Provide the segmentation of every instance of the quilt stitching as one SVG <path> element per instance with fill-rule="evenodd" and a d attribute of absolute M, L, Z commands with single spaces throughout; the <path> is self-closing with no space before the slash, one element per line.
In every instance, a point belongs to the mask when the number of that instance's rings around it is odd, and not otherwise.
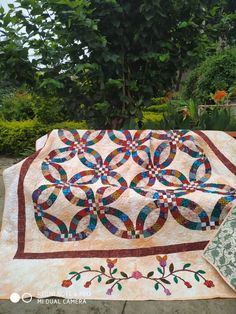
<path fill-rule="evenodd" d="M 132 136 L 128 130 L 120 131 L 120 138 L 112 131 L 102 131 L 92 139 L 93 131 L 86 131 L 81 138 L 77 130 L 71 130 L 69 139 L 65 134 L 64 130 L 59 130 L 58 135 L 61 141 L 68 146 L 51 151 L 42 163 L 41 168 L 43 175 L 49 183 L 42 185 L 34 191 L 32 197 L 35 210 L 35 219 L 39 229 L 48 239 L 55 241 L 77 241 L 85 239 L 96 229 L 99 220 L 110 233 L 121 238 L 129 239 L 146 238 L 152 236 L 164 226 L 170 212 L 175 221 L 188 229 L 204 231 L 208 229 L 215 229 L 219 224 L 221 212 L 227 204 L 235 199 L 235 190 L 229 186 L 216 183 L 206 183 L 211 176 L 211 166 L 209 160 L 200 147 L 195 144 L 194 138 L 185 131 L 170 131 L 159 134 L 152 131 L 142 139 L 142 131 L 138 131 Z M 122 195 L 127 189 L 131 189 L 140 195 L 152 197 L 152 201 L 140 210 L 137 218 L 134 222 L 128 215 L 117 208 L 111 207 Z M 64 197 L 71 203 L 79 208 L 82 207 L 71 220 L 69 228 L 64 222 L 53 215 L 46 212 L 57 200 L 59 193 L 63 193 Z M 220 196 L 210 216 L 195 202 L 183 197 L 196 191 L 215 194 Z M 189 172 L 189 179 L 177 169 L 164 169 L 172 164 L 177 152 L 177 148 L 192 158 L 193 162 Z M 136 175 L 128 186 L 125 177 L 120 175 L 118 168 L 125 164 L 130 158 L 145 170 Z M 102 140 L 106 133 L 112 142 L 120 146 L 114 150 L 107 156 L 101 156 L 92 146 Z M 69 178 L 62 164 L 77 155 L 79 159 L 88 169 L 77 173 Z M 159 216 L 152 226 L 145 229 L 145 222 L 154 209 L 153 204 L 160 210 Z M 190 221 L 181 214 L 179 207 L 188 208 L 199 217 L 200 222 Z M 149 144 L 153 137 L 162 141 L 156 148 L 153 156 L 151 156 Z M 166 186 L 168 190 L 155 190 L 152 195 L 149 189 L 154 185 L 156 180 Z M 116 216 L 123 224 L 124 229 L 120 229 L 109 220 L 108 215 Z M 83 231 L 76 232 L 78 224 L 89 215 L 89 223 Z M 53 190 L 48 198 L 43 202 L 38 201 L 41 195 L 47 189 Z M 76 196 L 72 192 L 73 188 L 80 189 L 86 196 L 85 200 Z M 56 232 L 47 227 L 45 219 L 56 225 L 61 232 Z M 95 191 L 90 186 L 95 183 L 101 180 L 102 186 Z M 162 152 L 169 147 L 169 154 L 165 160 L 161 160 Z M 115 192 L 104 197 L 110 187 L 116 188 Z M 201 167 L 204 167 L 204 175 L 199 177 L 198 172 Z M 52 175 L 51 169 L 58 172 L 59 179 Z M 113 162 L 120 153 L 124 156 L 117 162 Z M 139 150 L 146 154 L 144 159 L 138 155 Z M 67 157 L 59 158 L 60 153 L 68 153 Z M 86 158 L 86 154 L 92 156 L 96 162 Z M 117 182 L 113 184 L 109 182 L 110 177 Z M 149 180 L 144 186 L 144 179 Z M 91 179 L 85 180 L 90 175 Z M 188 146 L 189 141 L 192 146 Z M 173 178 L 172 182 L 169 178 Z"/>

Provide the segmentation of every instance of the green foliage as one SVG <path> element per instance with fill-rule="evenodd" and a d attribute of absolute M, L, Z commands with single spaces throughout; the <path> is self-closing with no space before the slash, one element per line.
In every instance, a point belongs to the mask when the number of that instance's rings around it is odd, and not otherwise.
<path fill-rule="evenodd" d="M 47 123 L 54 123 L 63 121 L 64 118 L 65 120 L 65 117 L 63 117 L 63 100 L 59 98 L 54 96 L 44 97 L 36 95 L 34 96 L 33 109 L 32 107 L 35 116 L 38 121 L 46 124 Z"/>
<path fill-rule="evenodd" d="M 210 93 L 214 93 L 218 90 L 222 90 L 229 91 L 230 87 L 235 84 L 236 80 L 236 46 L 235 48 L 227 49 L 219 53 L 208 58 L 201 64 L 197 68 L 192 71 L 190 75 L 186 81 L 184 89 L 183 94 L 185 98 L 192 98 L 199 104 L 207 103 L 209 100 Z"/>
<path fill-rule="evenodd" d="M 23 120 L 30 119 L 34 118 L 34 114 L 33 109 L 34 100 L 32 94 L 28 93 L 23 87 L 22 89 L 18 89 L 9 94 L 4 96 L 1 100 L 1 104 L 0 113 L 1 119 L 5 119 L 10 121 L 13 120 Z"/>
<path fill-rule="evenodd" d="M 0 68 L 1 78 L 5 80 L 11 80 L 14 84 L 19 85 L 26 83 L 31 85 L 34 84 L 34 74 L 36 71 L 33 61 L 32 63 L 28 58 L 29 52 L 27 47 L 23 46 L 23 41 L 19 33 L 17 36 L 16 29 L 14 32 L 14 28 L 10 27 L 7 23 L 1 23 L 2 18 L 3 14 L 0 14 L 0 28 L 5 27 L 3 34 L 8 34 L 7 37 L 0 35 L 1 40 L 0 43 L 0 52 L 1 50 L 0 59 Z M 12 20 L 9 14 L 6 14 L 2 20 L 5 22 L 7 17 L 11 22 Z"/>
<path fill-rule="evenodd" d="M 9 90 L 9 89 L 3 91 L 5 92 L 0 100 L 0 116 L 2 120 L 6 120 L 11 121 L 15 120 L 19 121 L 36 118 L 39 122 L 46 123 L 53 123 L 62 121 L 68 118 L 64 115 L 63 108 L 63 100 L 57 97 L 50 95 L 46 97 L 38 95 L 27 90 L 26 86 L 23 85 L 22 87 Z"/>
<path fill-rule="evenodd" d="M 164 117 L 162 121 L 161 122 L 160 128 L 163 129 L 189 129 L 193 128 L 193 123 L 191 118 L 189 117 L 185 117 L 184 115 L 184 111 L 182 110 L 180 110 L 180 108 L 172 103 L 168 103 L 168 108 L 166 112 L 165 114 L 164 112 Z"/>
<path fill-rule="evenodd" d="M 168 104 L 164 101 L 167 100 L 163 97 L 160 97 L 156 98 L 152 98 L 151 101 L 151 105 L 145 107 L 142 113 L 141 126 L 143 129 L 149 129 L 147 128 L 154 129 L 160 129 L 161 124 L 161 120 L 162 122 L 164 116 L 163 115 L 168 109 Z"/>
<path fill-rule="evenodd" d="M 231 87 L 229 89 L 230 98 L 233 99 L 231 98 L 236 98 L 236 80 Z"/>
<path fill-rule="evenodd" d="M 2 99 L 6 98 L 9 94 L 13 94 L 16 90 L 16 86 L 14 86 L 11 82 L 2 80 L 0 82 L 0 108 L 2 105 Z"/>
<path fill-rule="evenodd" d="M 143 114 L 142 125 L 142 129 L 160 129 L 161 123 L 161 122 L 163 119 L 163 115 L 162 113 L 150 112 L 144 112 Z"/>
<path fill-rule="evenodd" d="M 55 96 L 63 99 L 73 119 L 87 119 L 97 127 L 109 127 L 118 128 L 136 118 L 141 119 L 144 105 L 155 95 L 162 94 L 166 91 L 178 87 L 183 72 L 205 56 L 205 52 L 211 49 L 215 49 L 215 43 L 219 38 L 223 38 L 224 42 L 233 41 L 235 36 L 233 31 L 235 18 L 232 12 L 234 5 L 225 0 L 216 1 L 166 1 L 160 0 L 156 1 L 92 0 L 58 0 L 54 1 L 38 0 L 19 0 L 12 4 L 8 13 L 0 10 L 0 25 L 3 30 L 1 37 L 0 74 L 7 78 L 21 83 L 25 82 L 36 91 L 46 95 Z M 34 52 L 33 58 L 29 60 L 29 49 Z M 105 119 L 100 118 L 105 113 Z"/>
<path fill-rule="evenodd" d="M 230 113 L 230 109 L 222 109 L 215 107 L 216 108 L 205 110 L 202 114 L 200 120 L 200 128 L 206 130 L 231 130 L 227 127 L 229 127 L 231 119 Z"/>
<path fill-rule="evenodd" d="M 230 109 L 222 108 L 213 105 L 200 113 L 198 112 L 198 108 L 196 104 L 193 100 L 188 101 L 190 102 L 186 102 L 186 106 L 181 108 L 177 106 L 172 103 L 168 103 L 168 109 L 164 116 L 163 120 L 161 120 L 160 125 L 161 129 L 190 129 L 213 130 L 232 131 L 236 130 L 236 119 L 230 114 Z"/>
<path fill-rule="evenodd" d="M 40 123 L 36 120 L 29 120 L 25 121 L 0 121 L 0 153 L 3 154 L 14 155 L 18 156 L 24 152 L 28 153 L 32 151 L 35 146 L 35 141 L 40 137 L 46 134 L 54 129 L 86 129 L 87 127 L 86 122 L 72 122 L 68 121 L 59 123 L 51 124 L 44 124 Z"/>
<path fill-rule="evenodd" d="M 167 111 L 168 107 L 168 106 L 165 102 L 164 104 L 156 105 L 152 105 L 144 109 L 144 112 L 149 112 L 162 113 L 166 111 Z"/>

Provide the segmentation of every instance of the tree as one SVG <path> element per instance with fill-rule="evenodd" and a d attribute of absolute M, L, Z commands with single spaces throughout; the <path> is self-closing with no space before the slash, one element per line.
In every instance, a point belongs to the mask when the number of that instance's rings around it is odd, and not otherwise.
<path fill-rule="evenodd" d="M 4 32 L 4 46 L 1 50 L 1 56 L 0 64 L 9 59 L 7 41 L 21 47 L 20 51 L 25 54 L 16 60 L 20 67 L 28 69 L 24 78 L 20 77 L 22 81 L 28 79 L 31 87 L 39 92 L 56 95 L 64 98 L 67 104 L 68 112 L 74 118 L 95 121 L 97 127 L 106 127 L 119 128 L 124 126 L 131 127 L 130 121 L 135 117 L 142 119 L 142 108 L 148 104 L 151 98 L 158 95 L 162 95 L 171 89 L 178 88 L 182 73 L 192 65 L 201 59 L 201 53 L 209 43 L 205 31 L 209 18 L 207 7 L 209 1 L 189 0 L 141 0 L 89 0 L 18 0 L 15 5 L 11 5 L 8 14 L 3 14 L 1 26 Z M 25 57 L 30 51 L 34 51 L 34 57 L 30 60 Z M 0 72 L 6 70 L 0 66 Z M 14 47 L 11 55 L 16 51 Z"/>

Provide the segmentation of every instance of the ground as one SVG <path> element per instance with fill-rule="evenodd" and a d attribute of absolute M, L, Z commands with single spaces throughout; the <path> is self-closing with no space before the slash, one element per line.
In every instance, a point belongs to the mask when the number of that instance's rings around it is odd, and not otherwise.
<path fill-rule="evenodd" d="M 193 314 L 197 313 L 206 314 L 236 314 L 236 299 L 232 300 L 233 299 L 196 300 L 192 301 L 127 301 L 93 301 L 87 300 L 85 304 L 63 304 L 63 299 L 52 299 L 44 300 L 44 304 L 41 304 L 35 299 L 31 302 L 27 304 L 21 302 L 14 304 L 7 300 L 0 301 L 0 314 L 12 314 L 17 312 L 19 314 L 38 314 L 47 312 L 51 314 L 64 314 L 68 313 L 73 314 L 77 313 L 82 314 L 137 314 L 135 313 L 144 314 L 154 313 L 159 314 L 165 314 L 169 313 L 174 314 Z M 4 187 L 2 177 L 2 170 L 17 162 L 17 159 L 0 156 L 0 223 L 1 225 L 4 200 Z M 50 304 L 56 302 L 60 302 L 60 304 Z M 2 288 L 0 282 L 0 290 Z"/>

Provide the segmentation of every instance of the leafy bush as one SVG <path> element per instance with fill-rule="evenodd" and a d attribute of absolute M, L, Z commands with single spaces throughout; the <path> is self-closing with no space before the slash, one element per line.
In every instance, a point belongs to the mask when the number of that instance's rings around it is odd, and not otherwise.
<path fill-rule="evenodd" d="M 167 111 L 168 106 L 167 105 L 165 102 L 164 104 L 156 105 L 152 105 L 144 109 L 144 112 L 149 112 L 162 113 L 166 111 Z"/>
<path fill-rule="evenodd" d="M 87 127 L 86 122 L 72 122 L 68 121 L 59 123 L 51 124 L 42 124 L 35 120 L 27 120 L 25 121 L 0 121 L 0 153 L 5 154 L 18 156 L 25 150 L 32 150 L 35 145 L 35 141 L 40 137 L 46 134 L 52 130 L 61 128 L 66 129 L 86 129 Z"/>
<path fill-rule="evenodd" d="M 5 80 L 0 80 L 0 106 L 2 106 L 2 99 L 6 98 L 9 94 L 11 94 L 16 91 L 16 86 L 12 84 L 12 82 Z"/>
<path fill-rule="evenodd" d="M 209 97 L 210 93 L 215 93 L 216 90 L 223 90 L 228 91 L 232 85 L 235 85 L 236 79 L 236 47 L 230 49 L 226 49 L 219 53 L 215 55 L 209 57 L 201 64 L 195 69 L 191 73 L 185 83 L 183 90 L 183 96 L 188 99 L 191 98 L 195 100 L 199 104 L 209 102 Z"/>
<path fill-rule="evenodd" d="M 191 117 L 187 115 L 186 114 L 187 111 L 180 108 L 178 106 L 171 103 L 168 103 L 168 107 L 167 111 L 163 114 L 163 119 L 160 124 L 160 128 L 163 129 L 189 129 L 193 128 L 193 122 Z"/>
<path fill-rule="evenodd" d="M 201 114 L 199 124 L 201 129 L 212 130 L 213 130 L 234 131 L 236 124 L 234 124 L 233 120 L 230 113 L 230 109 L 213 107 L 215 108 L 211 109 L 211 108 L 206 110 Z"/>
<path fill-rule="evenodd" d="M 163 118 L 163 114 L 158 114 L 155 112 L 143 112 L 142 127 L 142 129 L 160 129 L 161 122 Z"/>
<path fill-rule="evenodd" d="M 63 117 L 63 100 L 58 98 L 54 96 L 48 97 L 45 98 L 41 96 L 35 95 L 34 97 L 34 101 L 32 105 L 32 108 L 34 112 L 35 117 L 39 122 L 46 123 L 54 123 L 63 121 L 64 118 L 65 120 L 65 117 Z"/>
<path fill-rule="evenodd" d="M 197 105 L 191 100 L 186 102 L 186 106 L 181 108 L 171 103 L 168 104 L 168 109 L 164 116 L 163 120 L 161 120 L 160 125 L 161 129 L 192 129 L 211 130 L 232 131 L 236 130 L 236 121 L 234 117 L 230 113 L 230 109 L 222 108 L 213 105 L 208 108 L 200 113 L 198 111 Z"/>
<path fill-rule="evenodd" d="M 34 118 L 35 115 L 33 111 L 33 105 L 34 101 L 33 96 L 29 92 L 24 89 L 18 89 L 8 94 L 3 96 L 1 100 L 1 106 L 0 113 L 1 119 L 5 119 L 9 121 L 16 120 L 20 121 L 23 120 L 30 119 Z"/>
<path fill-rule="evenodd" d="M 66 118 L 63 112 L 63 100 L 58 98 L 59 97 L 51 96 L 43 97 L 31 92 L 30 93 L 24 85 L 17 89 L 9 89 L 9 92 L 7 93 L 7 89 L 2 90 L 6 93 L 0 95 L 0 116 L 2 120 L 12 121 L 14 120 L 21 121 L 36 118 L 39 122 L 46 123 L 51 123 L 60 122 L 66 119 Z"/>

